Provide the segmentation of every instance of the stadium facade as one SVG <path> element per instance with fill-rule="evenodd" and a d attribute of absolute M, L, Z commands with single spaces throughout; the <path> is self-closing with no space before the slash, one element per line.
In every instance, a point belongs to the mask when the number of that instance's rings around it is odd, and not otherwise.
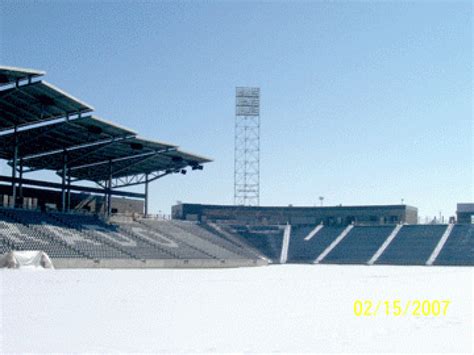
<path fill-rule="evenodd" d="M 261 225 L 281 225 L 285 224 L 300 225 L 323 224 L 327 226 L 344 226 L 352 223 L 366 225 L 379 225 L 405 223 L 416 224 L 418 219 L 418 211 L 416 207 L 405 205 L 383 205 L 361 206 L 339 206 L 317 207 L 280 207 L 213 205 L 181 203 L 172 207 L 172 218 L 176 219 L 203 222 L 207 221 Z"/>

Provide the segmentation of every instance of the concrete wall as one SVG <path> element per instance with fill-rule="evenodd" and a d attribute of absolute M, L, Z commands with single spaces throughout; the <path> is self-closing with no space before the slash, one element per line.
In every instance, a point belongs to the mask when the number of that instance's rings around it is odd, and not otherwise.
<path fill-rule="evenodd" d="M 205 259 L 201 260 L 191 259 L 187 260 L 169 259 L 156 259 L 140 261 L 141 260 L 121 259 L 104 259 L 100 260 L 78 259 L 70 258 L 72 259 L 52 259 L 53 264 L 56 269 L 81 268 L 106 268 L 110 269 L 121 268 L 133 269 L 140 268 L 227 268 L 244 267 L 261 266 L 269 264 L 264 260 L 239 259 L 231 260 L 219 260 Z"/>

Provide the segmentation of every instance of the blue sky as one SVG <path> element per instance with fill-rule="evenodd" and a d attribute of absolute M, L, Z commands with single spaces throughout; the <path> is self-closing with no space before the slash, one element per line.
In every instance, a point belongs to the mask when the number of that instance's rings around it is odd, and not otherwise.
<path fill-rule="evenodd" d="M 401 201 L 418 207 L 420 215 L 453 215 L 458 202 L 472 201 L 474 181 L 473 110 L 473 6 L 471 1 L 361 2 L 291 2 L 195 1 L 191 2 L 3 1 L 0 5 L 0 64 L 47 70 L 47 80 L 95 107 L 97 115 L 136 130 L 144 137 L 179 144 L 182 149 L 213 158 L 203 171 L 167 177 L 151 185 L 151 210 L 168 212 L 176 201 L 233 204 L 233 143 L 235 86 L 261 86 L 261 205 L 313 205 L 319 203 L 318 196 L 325 196 L 325 205 L 396 204 Z M 8 169 L 2 164 L 1 173 L 7 175 Z"/>

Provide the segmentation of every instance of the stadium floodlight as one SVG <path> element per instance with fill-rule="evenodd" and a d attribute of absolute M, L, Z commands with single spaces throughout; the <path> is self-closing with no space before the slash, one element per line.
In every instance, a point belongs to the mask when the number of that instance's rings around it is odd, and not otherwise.
<path fill-rule="evenodd" d="M 234 204 L 238 205 L 259 206 L 260 166 L 260 88 L 252 87 L 236 87 L 236 94 L 235 129 L 234 166 Z"/>

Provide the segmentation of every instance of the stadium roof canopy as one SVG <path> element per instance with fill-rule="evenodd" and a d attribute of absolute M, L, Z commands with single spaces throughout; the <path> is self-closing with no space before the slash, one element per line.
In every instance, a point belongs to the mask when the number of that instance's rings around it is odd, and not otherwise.
<path fill-rule="evenodd" d="M 177 172 L 186 167 L 199 168 L 201 164 L 212 161 L 206 158 L 184 152 L 177 149 L 169 149 L 161 152 L 139 154 L 122 158 L 118 158 L 108 162 L 103 162 L 89 166 L 71 168 L 68 173 L 77 180 L 106 181 L 109 179 L 114 179 L 143 174 L 149 174 L 159 172 L 166 174 Z"/>
<path fill-rule="evenodd" d="M 22 158 L 33 155 L 43 154 L 47 152 L 62 151 L 69 148 L 82 145 L 106 141 L 115 138 L 136 136 L 136 133 L 128 129 L 123 128 L 94 116 L 87 116 L 40 126 L 0 136 L 0 158 L 7 159 L 13 159 L 16 140 L 18 143 L 18 158 Z"/>
<path fill-rule="evenodd" d="M 79 100 L 41 79 L 35 81 L 31 79 L 46 74 L 40 71 L 0 66 L 0 159 L 7 159 L 12 167 L 12 193 L 16 202 L 16 180 L 25 181 L 22 174 L 38 170 L 53 170 L 62 177 L 63 200 L 66 182 L 70 186 L 71 180 L 89 180 L 101 185 L 110 196 L 112 188 L 129 186 L 149 182 L 171 173 L 180 172 L 184 173 L 183 168 L 202 169 L 202 164 L 212 161 L 203 157 L 180 151 L 176 145 L 138 138 L 135 132 L 90 115 L 84 115 L 94 110 L 91 106 Z M 20 179 L 16 178 L 16 172 L 20 172 Z"/>
<path fill-rule="evenodd" d="M 66 150 L 67 156 L 67 174 L 79 180 L 104 181 L 110 178 L 119 178 L 139 174 L 147 174 L 160 171 L 168 172 L 174 172 L 187 166 L 198 167 L 203 163 L 210 162 L 209 159 L 179 151 L 175 145 L 142 139 L 137 137 L 133 137 L 125 139 L 103 141 L 99 143 L 79 146 Z M 59 150 L 53 153 L 23 159 L 23 166 L 36 170 L 43 169 L 56 170 L 60 176 L 64 167 L 64 151 Z"/>
<path fill-rule="evenodd" d="M 45 81 L 38 81 L 0 91 L 0 131 L 35 123 L 84 113 L 92 111 L 93 107 L 75 98 Z"/>
<path fill-rule="evenodd" d="M 42 76 L 46 74 L 44 71 L 41 71 L 30 69 L 21 68 L 5 66 L 0 66 L 0 85 L 4 85 L 14 83 L 16 83 L 21 80 L 30 79 L 36 77 Z"/>

